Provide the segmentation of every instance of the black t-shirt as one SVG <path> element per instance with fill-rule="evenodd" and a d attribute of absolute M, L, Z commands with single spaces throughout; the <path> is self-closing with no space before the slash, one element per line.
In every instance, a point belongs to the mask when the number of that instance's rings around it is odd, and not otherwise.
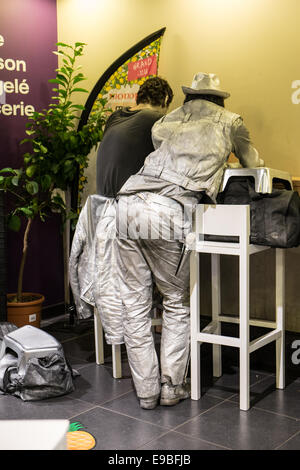
<path fill-rule="evenodd" d="M 97 193 L 107 197 L 116 197 L 118 192 L 129 177 L 138 172 L 143 165 L 145 159 L 154 149 L 151 137 L 151 129 L 153 124 L 164 115 L 158 111 L 147 108 L 130 112 L 129 108 L 123 108 L 114 112 L 108 119 L 106 125 L 102 142 L 100 144 L 97 155 Z"/>

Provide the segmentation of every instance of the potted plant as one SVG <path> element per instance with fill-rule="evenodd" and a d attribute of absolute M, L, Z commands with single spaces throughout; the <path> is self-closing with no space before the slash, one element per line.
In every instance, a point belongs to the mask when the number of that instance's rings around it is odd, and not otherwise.
<path fill-rule="evenodd" d="M 32 326 L 39 326 L 41 304 L 44 299 L 43 294 L 23 293 L 23 278 L 25 262 L 28 255 L 28 244 L 31 228 L 37 218 L 45 222 L 52 211 L 61 213 L 63 224 L 69 219 L 77 220 L 77 213 L 68 208 L 65 202 L 64 194 L 78 176 L 78 167 L 82 169 L 87 167 L 90 150 L 102 139 L 107 113 L 105 100 L 99 99 L 95 108 L 90 115 L 88 122 L 79 130 L 77 128 L 78 112 L 85 108 L 81 105 L 73 102 L 74 93 L 86 93 L 87 90 L 77 87 L 79 83 L 86 79 L 77 63 L 77 58 L 83 55 L 84 43 L 77 42 L 74 46 L 62 43 L 57 43 L 58 49 L 54 53 L 60 56 L 60 66 L 56 71 L 56 78 L 48 80 L 56 85 L 53 89 L 55 95 L 51 104 L 40 112 L 34 112 L 26 125 L 27 138 L 22 140 L 21 144 L 26 143 L 30 150 L 23 154 L 23 164 L 19 169 L 7 168 L 0 169 L 0 188 L 9 194 L 8 228 L 14 231 L 19 231 L 22 225 L 22 219 L 25 219 L 22 254 L 20 263 L 16 293 L 7 295 L 8 320 L 20 327 L 30 321 L 29 315 L 36 315 L 36 322 L 32 316 Z M 19 313 L 21 306 L 29 307 L 29 313 Z M 36 314 L 33 309 L 36 304 L 40 304 Z"/>

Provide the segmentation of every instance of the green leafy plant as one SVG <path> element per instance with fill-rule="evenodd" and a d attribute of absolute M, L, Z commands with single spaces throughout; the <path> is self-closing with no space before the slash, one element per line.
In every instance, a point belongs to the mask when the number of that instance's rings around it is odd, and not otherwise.
<path fill-rule="evenodd" d="M 59 42 L 58 49 L 55 53 L 60 57 L 61 65 L 56 71 L 56 77 L 48 81 L 56 86 L 52 89 L 56 94 L 52 98 L 53 102 L 45 109 L 40 112 L 34 112 L 26 125 L 26 131 L 27 137 L 20 143 L 29 145 L 30 150 L 23 155 L 23 164 L 19 169 L 6 168 L 0 169 L 0 188 L 11 194 L 12 208 L 8 216 L 8 228 L 18 232 L 22 226 L 21 219 L 26 219 L 23 241 L 23 249 L 18 278 L 17 296 L 13 301 L 22 302 L 23 273 L 28 250 L 28 238 L 33 221 L 38 218 L 44 222 L 51 212 L 60 212 L 64 223 L 68 218 L 77 219 L 76 211 L 68 210 L 63 197 L 64 191 L 71 187 L 78 174 L 78 167 L 82 170 L 88 166 L 89 154 L 92 148 L 101 141 L 107 116 L 109 111 L 105 107 L 106 103 L 105 99 L 99 99 L 89 118 L 87 123 L 78 131 L 78 113 L 84 109 L 82 105 L 74 103 L 73 97 L 77 93 L 88 93 L 85 89 L 78 86 L 86 78 L 77 65 L 77 60 L 83 53 L 85 43 L 78 42 L 73 46 Z"/>

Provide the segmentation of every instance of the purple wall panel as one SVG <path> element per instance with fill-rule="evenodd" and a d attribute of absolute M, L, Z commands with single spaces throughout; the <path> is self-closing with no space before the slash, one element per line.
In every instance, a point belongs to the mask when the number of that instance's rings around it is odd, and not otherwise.
<path fill-rule="evenodd" d="M 20 147 L 19 143 L 25 136 L 25 125 L 28 119 L 26 115 L 30 110 L 29 106 L 33 106 L 35 110 L 40 111 L 49 104 L 52 94 L 52 85 L 48 83 L 48 79 L 54 77 L 57 66 L 57 57 L 51 52 L 56 49 L 57 35 L 57 21 L 56 0 L 8 0 L 0 3 L 0 34 L 4 40 L 2 46 L 0 41 L 0 167 L 6 166 L 19 167 L 21 163 L 21 156 L 26 150 L 25 144 Z M 24 290 L 40 292 L 44 294 L 46 298 L 45 306 L 64 301 L 63 282 L 63 265 L 62 238 L 60 232 L 60 222 L 58 216 L 53 216 L 44 224 L 38 221 L 34 224 L 30 239 L 30 251 L 25 270 Z M 7 285 L 9 293 L 16 290 L 16 278 L 20 255 L 22 233 L 16 234 L 8 231 L 8 280 Z M 11 82 L 15 88 L 12 93 L 1 93 L 1 80 L 3 86 L 3 82 Z M 19 88 L 21 84 L 27 84 L 21 87 L 22 93 Z"/>
<path fill-rule="evenodd" d="M 4 43 L 0 48 L 0 56 L 2 60 L 0 64 L 0 81 L 17 81 L 21 84 L 24 79 L 30 88 L 28 94 L 16 93 L 6 93 L 5 102 L 11 104 L 23 103 L 33 105 L 36 110 L 40 110 L 50 102 L 52 86 L 48 82 L 48 78 L 53 78 L 57 67 L 57 58 L 52 52 L 57 41 L 57 31 L 56 0 L 12 0 L 0 3 L 0 34 L 4 39 Z M 25 124 L 27 120 L 27 116 L 21 116 L 18 108 L 16 116 L 0 114 L 1 165 L 8 163 L 13 166 L 20 164 L 20 155 L 24 152 L 24 148 L 20 148 L 19 143 L 25 135 Z M 8 59 L 15 61 L 15 70 L 8 70 L 13 68 L 13 62 Z M 8 60 L 8 69 L 4 64 Z M 18 61 L 25 61 L 26 71 L 23 63 Z"/>

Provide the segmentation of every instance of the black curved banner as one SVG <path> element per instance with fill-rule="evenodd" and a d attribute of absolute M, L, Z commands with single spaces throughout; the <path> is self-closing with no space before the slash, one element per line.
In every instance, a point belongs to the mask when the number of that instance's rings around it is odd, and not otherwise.
<path fill-rule="evenodd" d="M 166 29 L 165 27 L 149 35 L 137 43 L 129 49 L 110 65 L 106 71 L 102 74 L 92 90 L 86 102 L 79 121 L 78 129 L 81 129 L 87 122 L 90 114 L 97 105 L 97 101 L 100 97 L 106 99 L 108 107 L 113 110 L 119 106 L 132 106 L 135 102 L 136 94 L 140 85 L 149 77 L 157 75 L 161 39 Z M 74 211 L 79 209 L 80 180 L 84 179 L 81 170 L 78 168 L 78 176 L 74 185 L 71 191 L 71 206 Z"/>

